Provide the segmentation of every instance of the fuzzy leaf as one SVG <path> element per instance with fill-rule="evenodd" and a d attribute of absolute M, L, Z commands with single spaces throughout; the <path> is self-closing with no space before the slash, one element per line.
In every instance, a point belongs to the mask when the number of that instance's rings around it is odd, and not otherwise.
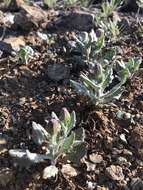
<path fill-rule="evenodd" d="M 36 123 L 37 122 L 32 122 L 32 138 L 35 143 L 39 145 L 40 145 L 44 142 L 47 141 L 50 135 L 49 134 L 41 125 Z"/>
<path fill-rule="evenodd" d="M 15 149 L 11 149 L 10 151 L 9 149 L 9 155 L 14 158 L 17 163 L 22 167 L 26 167 L 27 168 L 31 166 L 33 164 L 44 162 L 44 161 L 49 159 L 51 158 L 47 155 L 40 154 L 34 153 L 32 153 L 28 150 Z"/>
<path fill-rule="evenodd" d="M 81 78 L 85 85 L 86 84 L 87 87 L 88 85 L 90 89 L 91 88 L 95 90 L 96 91 L 97 89 L 98 91 L 100 87 L 97 85 L 84 74 L 83 75 L 82 73 Z"/>
<path fill-rule="evenodd" d="M 68 127 L 71 121 L 71 118 L 70 114 L 66 108 L 63 108 L 61 113 L 60 116 L 60 121 L 63 122 L 66 127 Z"/>
<path fill-rule="evenodd" d="M 52 112 L 51 115 L 52 118 L 58 120 L 59 120 L 59 119 L 55 112 Z"/>
<path fill-rule="evenodd" d="M 71 118 L 68 128 L 68 132 L 69 132 L 75 127 L 76 123 L 76 115 L 74 111 L 71 113 Z"/>
<path fill-rule="evenodd" d="M 53 132 L 51 136 L 52 136 L 52 143 L 55 144 L 57 143 L 57 137 L 61 130 L 61 125 L 59 120 L 55 119 L 51 119 L 52 127 Z"/>
<path fill-rule="evenodd" d="M 74 142 L 75 137 L 75 133 L 73 132 L 64 140 L 63 147 L 64 152 L 70 151 L 71 148 Z"/>
<path fill-rule="evenodd" d="M 79 94 L 86 96 L 90 95 L 89 94 L 87 88 L 83 85 L 82 84 L 72 80 L 70 80 L 70 81 L 72 85 L 76 90 Z"/>
<path fill-rule="evenodd" d="M 109 85 L 112 81 L 114 77 L 113 76 L 113 72 L 112 67 L 108 67 L 105 72 L 104 80 L 102 86 L 102 91 L 104 91 L 106 87 L 110 86 Z"/>
<path fill-rule="evenodd" d="M 68 154 L 67 153 L 67 158 L 72 162 L 78 165 L 80 164 L 81 157 L 82 158 L 83 158 L 87 152 L 87 146 L 85 142 L 79 144 L 78 145 L 73 147 L 72 151 Z"/>
<path fill-rule="evenodd" d="M 75 143 L 78 144 L 82 142 L 84 142 L 85 136 L 85 132 L 84 128 L 79 128 L 74 131 L 75 135 L 75 139 L 74 144 L 75 146 Z"/>

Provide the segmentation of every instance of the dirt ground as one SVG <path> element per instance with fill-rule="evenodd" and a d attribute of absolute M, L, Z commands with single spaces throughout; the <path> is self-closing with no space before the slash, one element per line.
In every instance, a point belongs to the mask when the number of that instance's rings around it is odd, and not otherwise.
<path fill-rule="evenodd" d="M 68 40 L 74 31 L 67 32 L 59 31 L 56 32 L 56 42 L 51 46 L 41 40 L 37 35 L 37 31 L 43 32 L 46 29 L 40 28 L 33 28 L 26 32 L 21 29 L 6 26 L 6 30 L 3 38 L 1 42 L 8 38 L 15 46 L 20 43 L 24 43 L 30 45 L 36 52 L 36 56 L 29 61 L 27 65 L 20 62 L 13 56 L 8 48 L 1 48 L 2 46 L 0 42 L 0 49 L 2 53 L 0 60 L 0 177 L 5 168 L 9 168 L 9 174 L 3 175 L 9 179 L 8 181 L 4 178 L 5 183 L 0 182 L 0 190 L 58 190 L 62 189 L 71 190 L 84 190 L 88 189 L 103 190 L 143 190 L 143 75 L 141 71 L 126 82 L 126 90 L 123 94 L 121 99 L 115 102 L 113 106 L 102 108 L 96 108 L 87 104 L 85 100 L 78 96 L 70 85 L 69 79 L 73 79 L 77 80 L 79 77 L 79 71 L 75 71 L 69 59 L 72 55 L 65 49 Z M 70 111 L 75 110 L 77 117 L 77 127 L 81 126 L 85 128 L 86 132 L 86 141 L 88 145 L 88 152 L 86 156 L 79 167 L 75 167 L 78 174 L 73 177 L 63 175 L 61 171 L 56 179 L 44 180 L 41 177 L 41 172 L 45 165 L 41 164 L 34 166 L 29 169 L 21 169 L 14 165 L 12 158 L 8 155 L 8 150 L 12 148 L 28 148 L 34 152 L 37 148 L 30 140 L 29 136 L 32 120 L 44 125 L 46 120 L 53 110 L 57 115 L 64 106 Z M 128 29 L 122 35 L 122 40 L 109 46 L 118 47 L 122 53 L 122 58 L 127 59 L 128 57 L 141 56 L 143 59 L 143 34 L 139 36 L 138 27 L 134 14 L 128 13 L 120 13 L 122 18 L 127 18 L 130 24 Z M 47 74 L 50 65 L 56 63 L 67 67 L 69 72 L 66 77 L 58 81 L 51 80 Z M 61 158 L 58 163 L 58 167 L 61 168 L 64 162 Z M 122 119 L 118 117 L 120 111 L 125 112 Z M 49 20 L 54 18 L 55 13 L 50 13 Z M 13 43 L 12 39 L 16 37 L 18 42 Z M 3 33 L 3 24 L 1 24 L 0 29 Z M 5 15 L 10 13 L 2 11 Z M 139 19 L 143 19 L 142 14 Z M 2 142 L 5 138 L 5 143 Z"/>

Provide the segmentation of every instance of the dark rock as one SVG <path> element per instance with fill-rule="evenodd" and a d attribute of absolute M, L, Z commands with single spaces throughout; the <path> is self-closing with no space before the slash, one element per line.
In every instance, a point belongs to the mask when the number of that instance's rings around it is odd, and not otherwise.
<path fill-rule="evenodd" d="M 17 28 L 17 27 L 25 31 L 29 31 L 33 28 L 38 28 L 38 27 L 43 21 L 44 23 L 47 17 L 46 12 L 39 7 L 37 6 L 31 6 L 23 4 L 22 6 L 21 4 L 21 11 L 15 14 L 14 20 L 14 24 L 13 27 Z"/>
<path fill-rule="evenodd" d="M 85 31 L 89 32 L 94 26 L 94 15 L 88 12 L 79 10 L 73 10 L 75 11 L 70 11 L 63 15 L 55 21 L 52 22 L 47 25 L 47 29 L 49 30 L 53 30 L 70 31 L 76 30 L 81 31 Z"/>
<path fill-rule="evenodd" d="M 48 68 L 47 72 L 48 78 L 56 82 L 61 81 L 59 80 L 67 79 L 69 75 L 70 71 L 69 67 L 68 67 L 63 64 L 55 64 L 57 63 L 48 65 Z"/>
<path fill-rule="evenodd" d="M 124 12 L 137 12 L 139 8 L 138 3 L 137 5 L 137 0 L 129 0 L 122 6 L 121 7 L 119 10 L 119 11 Z"/>
<path fill-rule="evenodd" d="M 11 54 L 11 53 L 13 50 L 11 44 L 5 43 L 7 42 L 0 41 L 0 50 L 5 53 L 10 54 Z"/>

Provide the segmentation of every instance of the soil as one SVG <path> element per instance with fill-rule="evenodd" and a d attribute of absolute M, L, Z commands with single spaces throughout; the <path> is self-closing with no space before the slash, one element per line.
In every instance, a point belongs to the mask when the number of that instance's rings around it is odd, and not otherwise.
<path fill-rule="evenodd" d="M 48 53 L 49 45 L 41 40 L 37 35 L 37 31 L 42 31 L 42 28 L 35 29 L 25 33 L 25 32 L 9 27 L 5 34 L 4 38 L 23 36 L 25 44 L 29 44 L 36 52 L 36 56 L 29 61 L 27 65 L 20 62 L 5 50 L 0 59 L 0 134 L 7 139 L 6 146 L 0 150 L 0 168 L 11 168 L 13 175 L 12 180 L 4 185 L 0 186 L 0 190 L 58 190 L 62 189 L 71 190 L 84 190 L 88 189 L 103 190 L 132 190 L 143 189 L 143 185 L 133 186 L 132 180 L 137 179 L 143 182 L 143 76 L 142 72 L 129 79 L 126 85 L 126 90 L 120 100 L 116 101 L 111 107 L 97 108 L 94 106 L 89 106 L 85 99 L 79 97 L 71 87 L 69 80 L 72 79 L 78 80 L 80 73 L 73 68 L 69 59 L 69 52 L 65 51 L 67 44 L 67 40 L 72 36 L 72 32 L 57 32 L 56 42 L 50 46 L 50 51 L 55 53 Z M 81 126 L 85 128 L 86 132 L 86 141 L 88 145 L 88 152 L 86 157 L 79 167 L 74 167 L 78 170 L 78 175 L 74 177 L 67 177 L 60 172 L 56 179 L 44 180 L 40 177 L 45 165 L 39 164 L 28 169 L 21 169 L 14 165 L 12 160 L 7 151 L 12 148 L 28 148 L 34 152 L 37 148 L 30 140 L 29 136 L 32 120 L 45 126 L 45 119 L 49 118 L 52 111 L 59 113 L 64 106 L 70 111 L 74 110 L 77 114 L 77 127 Z M 140 56 L 143 58 L 143 35 L 141 36 L 138 31 L 138 25 L 136 21 L 135 14 L 125 13 L 120 13 L 122 18 L 128 18 L 131 24 L 129 30 L 124 32 L 122 39 L 115 43 L 108 46 L 117 47 L 122 51 L 122 56 L 125 60 L 129 57 Z M 65 64 L 70 71 L 63 80 L 55 81 L 50 79 L 47 73 L 49 64 Z M 100 155 L 100 163 L 92 164 L 89 159 L 91 154 L 96 154 Z M 121 176 L 109 175 L 108 170 L 111 166 L 112 171 L 117 168 L 120 172 Z M 124 111 L 124 118 L 118 118 L 118 111 Z M 62 160 L 57 164 L 61 169 Z M 142 14 L 139 18 L 143 19 Z"/>

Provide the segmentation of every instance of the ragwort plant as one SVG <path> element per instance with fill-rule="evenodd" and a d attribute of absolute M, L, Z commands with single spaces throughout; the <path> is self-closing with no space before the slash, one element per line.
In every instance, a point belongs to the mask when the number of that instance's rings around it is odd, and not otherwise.
<path fill-rule="evenodd" d="M 115 11 L 123 2 L 120 0 L 113 0 L 109 1 L 104 1 L 101 5 L 101 10 L 95 17 L 95 23 L 96 27 L 103 29 L 106 37 L 108 40 L 109 41 L 117 41 L 120 34 L 124 29 L 124 27 L 123 26 L 119 26 L 119 24 L 118 24 L 120 20 L 118 16 L 114 13 L 114 9 Z M 112 16 L 112 20 L 111 18 Z"/>
<path fill-rule="evenodd" d="M 130 59 L 129 60 L 126 64 L 122 61 L 118 61 L 116 65 L 116 71 L 118 72 L 118 76 L 114 76 L 113 73 L 113 66 L 109 64 L 105 66 L 101 65 L 103 64 L 97 63 L 94 67 L 94 72 L 90 75 L 88 76 L 83 73 L 80 77 L 80 82 L 78 82 L 71 80 L 71 85 L 75 88 L 76 92 L 83 96 L 88 97 L 91 102 L 97 106 L 102 106 L 100 105 L 108 104 L 114 100 L 119 99 L 122 94 L 124 91 L 124 84 L 126 83 L 127 79 L 133 75 L 133 73 L 137 71 L 142 61 L 142 59 L 138 58 L 132 59 L 134 58 Z M 118 78 L 119 82 L 111 88 L 110 86 L 115 78 L 115 77 Z"/>
<path fill-rule="evenodd" d="M 74 163 L 78 164 L 80 163 L 80 159 L 86 154 L 86 143 L 84 142 L 85 134 L 84 129 L 82 128 L 78 128 L 80 129 L 73 130 L 76 124 L 76 116 L 74 111 L 70 114 L 65 107 L 63 109 L 59 118 L 57 116 L 53 111 L 52 116 L 50 120 L 46 121 L 48 126 L 45 130 L 41 125 L 34 122 L 32 124 L 32 133 L 31 137 L 35 144 L 41 147 L 45 150 L 43 154 L 32 153 L 28 150 L 14 149 L 9 150 L 9 154 L 14 158 L 16 162 L 18 162 L 21 167 L 29 167 L 33 164 L 49 161 L 50 161 L 50 165 L 45 168 L 43 172 L 43 177 L 44 179 L 56 176 L 58 172 L 58 168 L 56 166 L 59 157 L 65 155 L 67 159 Z"/>
<path fill-rule="evenodd" d="M 24 46 L 23 48 L 22 46 L 18 52 L 18 57 L 22 62 L 23 63 L 28 64 L 28 62 L 32 57 L 33 59 L 34 54 L 34 50 L 29 46 Z"/>
<path fill-rule="evenodd" d="M 89 66 L 91 64 L 99 57 L 100 53 L 103 48 L 105 44 L 105 38 L 104 31 L 102 30 L 98 30 L 97 34 L 96 34 L 93 29 L 90 33 L 84 32 L 78 35 L 75 35 L 74 38 L 75 41 L 69 43 L 71 50 L 72 51 L 79 55 L 78 56 L 74 56 L 75 60 L 78 60 L 78 64 L 85 66 L 85 65 Z"/>

